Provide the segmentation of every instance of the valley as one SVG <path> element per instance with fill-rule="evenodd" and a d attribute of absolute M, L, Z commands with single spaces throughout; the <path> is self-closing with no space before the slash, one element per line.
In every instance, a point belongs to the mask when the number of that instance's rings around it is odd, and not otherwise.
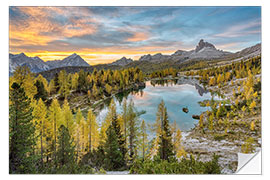
<path fill-rule="evenodd" d="M 126 132 L 133 133 L 137 140 L 138 149 L 132 150 L 138 155 L 129 157 L 148 159 L 149 163 L 151 158 L 156 157 L 157 153 L 160 130 L 158 113 L 163 105 L 167 115 L 162 115 L 168 121 L 174 146 L 173 152 L 178 160 L 194 157 L 200 163 L 212 163 L 213 167 L 219 166 L 219 173 L 231 174 L 235 172 L 237 167 L 237 153 L 245 153 L 258 152 L 261 148 L 261 91 L 260 87 L 261 77 L 261 60 L 258 45 L 233 54 L 217 50 L 214 45 L 201 40 L 195 50 L 186 52 L 178 51 L 170 56 L 164 56 L 160 54 L 142 56 L 137 62 L 131 59 L 123 58 L 110 64 L 103 64 L 92 66 L 88 65 L 80 56 L 75 54 L 61 61 L 52 61 L 44 65 L 46 71 L 31 73 L 34 67 L 43 67 L 32 62 L 38 59 L 28 58 L 23 54 L 11 55 L 12 61 L 16 61 L 19 57 L 22 66 L 17 63 L 16 69 L 10 77 L 10 90 L 12 90 L 13 83 L 20 82 L 24 88 L 27 96 L 32 98 L 32 105 L 34 112 L 39 111 L 42 105 L 46 115 L 43 120 L 43 124 L 53 122 L 51 118 L 59 118 L 56 123 L 66 122 L 70 132 L 75 141 L 74 146 L 77 161 L 83 164 L 85 172 L 102 173 L 104 167 L 110 174 L 111 169 L 102 164 L 97 164 L 92 156 L 104 158 L 99 152 L 100 148 L 104 148 L 111 118 L 116 117 L 121 136 L 129 138 Z M 47 156 L 47 160 L 41 160 L 50 165 L 54 159 L 49 146 L 42 145 L 42 149 L 47 148 L 51 153 L 42 153 L 42 156 Z M 131 173 L 139 171 L 135 162 L 132 166 L 123 166 L 119 171 L 130 169 Z M 45 140 L 47 135 L 43 134 L 46 144 L 55 142 Z M 39 114 L 34 114 L 34 118 L 40 118 Z M 197 115 L 199 119 L 193 119 L 192 115 Z M 44 173 L 52 172 L 49 167 Z M 183 112 L 182 108 L 187 108 L 188 112 Z M 199 56 L 203 59 L 191 59 Z M 129 121 L 134 121 L 132 125 L 128 125 Z M 142 145 L 148 149 L 140 149 Z M 212 157 L 219 157 L 217 161 Z M 90 125 L 91 129 L 85 129 Z M 188 55 L 190 59 L 184 58 Z"/>

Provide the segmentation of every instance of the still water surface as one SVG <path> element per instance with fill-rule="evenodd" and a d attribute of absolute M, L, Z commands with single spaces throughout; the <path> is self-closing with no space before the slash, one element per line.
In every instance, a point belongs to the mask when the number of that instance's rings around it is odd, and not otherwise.
<path fill-rule="evenodd" d="M 176 122 L 178 126 L 182 131 L 186 131 L 194 127 L 194 125 L 198 123 L 198 120 L 193 119 L 191 115 L 198 115 L 203 112 L 207 110 L 207 107 L 201 107 L 197 102 L 212 98 L 210 93 L 203 94 L 201 97 L 198 92 L 194 86 L 186 84 L 179 85 L 172 81 L 164 84 L 154 84 L 149 81 L 146 82 L 146 87 L 138 92 L 132 92 L 126 95 L 128 101 L 132 99 L 137 110 L 138 111 L 146 111 L 144 114 L 140 115 L 140 119 L 144 119 L 147 124 L 155 123 L 157 110 L 158 106 L 162 99 L 163 99 L 167 108 L 168 115 L 170 123 Z M 108 111 L 108 107 L 104 106 L 102 110 L 98 114 L 97 119 L 100 123 L 104 120 L 106 115 Z M 113 97 L 116 103 L 118 113 L 122 112 L 121 102 L 122 98 Z M 184 107 L 188 107 L 189 112 L 187 113 L 183 112 L 182 109 Z"/>

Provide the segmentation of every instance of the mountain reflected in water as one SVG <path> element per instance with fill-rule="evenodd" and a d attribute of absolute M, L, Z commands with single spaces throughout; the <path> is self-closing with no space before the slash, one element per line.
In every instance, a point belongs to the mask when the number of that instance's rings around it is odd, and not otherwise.
<path fill-rule="evenodd" d="M 124 98 L 126 97 L 128 101 L 132 99 L 136 108 L 138 112 L 146 111 L 140 117 L 140 119 L 143 119 L 149 124 L 155 123 L 156 117 L 157 108 L 159 103 L 163 99 L 167 108 L 169 119 L 172 124 L 174 120 L 182 131 L 190 130 L 199 121 L 193 119 L 191 115 L 198 115 L 203 112 L 207 110 L 207 107 L 201 107 L 197 102 L 212 98 L 210 93 L 205 93 L 202 95 L 199 94 L 197 89 L 193 85 L 187 84 L 183 84 L 179 85 L 176 80 L 160 80 L 158 81 L 147 81 L 144 89 L 117 94 L 114 98 L 116 103 L 118 113 L 122 112 L 121 104 Z M 98 114 L 97 119 L 100 123 L 104 120 L 106 115 L 108 111 L 108 105 L 110 101 L 109 99 L 108 101 Z M 189 112 L 187 113 L 183 112 L 182 109 L 184 107 L 188 107 Z"/>

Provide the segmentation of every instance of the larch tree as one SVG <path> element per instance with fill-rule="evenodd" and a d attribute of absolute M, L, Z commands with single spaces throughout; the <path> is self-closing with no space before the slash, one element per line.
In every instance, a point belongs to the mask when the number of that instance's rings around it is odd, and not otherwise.
<path fill-rule="evenodd" d="M 186 156 L 186 153 L 183 146 L 182 145 L 182 136 L 181 131 L 182 130 L 178 129 L 177 128 L 175 136 L 174 149 L 175 147 L 174 151 L 176 155 L 177 158 L 181 158 L 182 156 Z"/>
<path fill-rule="evenodd" d="M 61 70 L 58 77 L 59 79 L 59 92 L 62 97 L 67 98 L 67 97 L 70 93 L 70 85 L 68 81 L 66 71 L 62 70 L 62 72 Z"/>
<path fill-rule="evenodd" d="M 210 131 L 213 131 L 213 124 L 214 114 L 212 113 L 209 118 L 208 121 L 208 127 Z"/>
<path fill-rule="evenodd" d="M 34 171 L 34 164 L 33 147 L 36 145 L 35 127 L 32 120 L 33 118 L 32 113 L 33 109 L 30 105 L 31 101 L 26 95 L 23 88 L 17 83 L 13 83 L 11 87 L 10 93 L 10 97 L 9 116 L 9 170 L 11 174 L 16 173 L 14 174 L 21 173 L 30 173 Z"/>
<path fill-rule="evenodd" d="M 39 99 L 37 104 L 36 105 L 33 110 L 33 120 L 36 127 L 37 135 L 38 133 L 39 139 L 38 144 L 40 145 L 40 149 L 41 161 L 42 167 L 43 165 L 44 156 L 43 155 L 45 151 L 44 144 L 46 142 L 47 136 L 46 131 L 47 133 L 47 128 L 49 128 L 49 122 L 47 118 L 47 108 L 42 99 Z"/>
<path fill-rule="evenodd" d="M 202 115 L 201 113 L 199 122 L 199 126 L 202 130 L 203 126 L 203 114 Z"/>
<path fill-rule="evenodd" d="M 16 82 L 23 88 L 24 88 L 25 93 L 27 97 L 32 98 L 33 98 L 36 93 L 37 93 L 37 89 L 35 85 L 35 78 L 33 73 L 31 73 L 30 69 L 26 66 L 18 66 L 15 71 L 13 77 L 14 82 Z"/>
<path fill-rule="evenodd" d="M 76 155 L 77 159 L 78 159 L 80 151 L 81 151 L 81 127 L 80 127 L 84 120 L 84 118 L 81 112 L 80 108 L 79 108 L 76 114 L 76 130 L 77 128 L 76 135 L 76 145 L 77 157 Z"/>
<path fill-rule="evenodd" d="M 51 104 L 49 108 L 48 118 L 51 126 L 52 132 L 52 149 L 54 157 L 54 160 L 56 160 L 57 142 L 57 131 L 61 124 L 63 124 L 61 113 L 61 108 L 59 104 L 57 99 L 53 99 Z"/>
<path fill-rule="evenodd" d="M 80 138 L 79 143 L 80 141 L 81 148 L 80 150 L 81 154 L 84 154 L 86 150 L 86 144 L 88 143 L 86 139 L 88 134 L 87 130 L 89 130 L 85 128 L 87 128 L 87 125 L 84 117 L 82 115 L 82 118 L 79 125 L 79 129 L 78 129 L 80 132 Z"/>
<path fill-rule="evenodd" d="M 87 119 L 88 135 L 88 143 L 89 143 L 88 147 L 89 147 L 88 151 L 90 152 L 93 150 L 91 149 L 97 148 L 98 144 L 98 133 L 99 135 L 98 129 L 98 125 L 96 121 L 96 118 L 94 114 L 91 109 L 89 109 Z"/>
<path fill-rule="evenodd" d="M 78 73 L 74 73 L 72 76 L 71 83 L 71 87 L 74 91 L 75 90 L 78 88 L 78 80 L 79 76 Z"/>
<path fill-rule="evenodd" d="M 70 109 L 69 104 L 66 98 L 64 101 L 64 103 L 62 107 L 62 112 L 63 124 L 68 130 L 70 135 L 73 137 L 74 133 L 75 124 L 72 113 Z"/>
<path fill-rule="evenodd" d="M 143 120 L 142 119 L 141 128 L 141 139 L 142 153 L 143 161 L 145 160 L 147 148 L 148 141 L 147 136 L 145 121 Z"/>
<path fill-rule="evenodd" d="M 124 98 L 122 107 L 123 109 L 122 115 L 123 123 L 124 137 L 126 142 L 127 136 L 127 126 L 128 122 L 127 113 L 127 100 L 128 99 Z"/>
<path fill-rule="evenodd" d="M 128 135 L 129 141 L 128 139 L 129 145 L 128 143 L 129 151 L 129 157 L 132 163 L 134 161 L 136 153 L 136 148 L 138 144 L 138 138 L 137 140 L 138 134 L 138 125 L 137 121 L 138 119 L 136 115 L 136 113 L 134 109 L 134 105 L 132 100 L 130 100 L 128 107 L 127 118 L 128 116 Z"/>

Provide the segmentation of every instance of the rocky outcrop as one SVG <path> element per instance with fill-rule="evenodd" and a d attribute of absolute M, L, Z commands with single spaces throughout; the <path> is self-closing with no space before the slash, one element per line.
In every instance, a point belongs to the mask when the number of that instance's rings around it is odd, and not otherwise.
<path fill-rule="evenodd" d="M 154 55 L 153 56 L 149 54 L 147 55 L 141 56 L 139 60 L 139 61 L 143 61 L 158 62 L 162 62 L 170 59 L 170 56 L 168 55 L 163 55 L 160 53 L 158 53 Z"/>
<path fill-rule="evenodd" d="M 210 48 L 216 50 L 215 46 L 213 44 L 206 42 L 205 43 L 203 39 L 201 39 L 196 47 L 195 51 L 196 53 L 200 51 L 202 49 L 208 47 L 206 48 Z"/>
<path fill-rule="evenodd" d="M 169 60 L 181 62 L 183 62 L 187 60 L 198 59 L 205 59 L 209 60 L 212 59 L 216 59 L 224 57 L 232 53 L 228 52 L 216 49 L 216 47 L 212 44 L 208 42 L 205 42 L 202 38 L 194 50 L 187 51 L 183 50 L 178 50 L 174 53 L 171 55 L 163 55 L 160 53 L 158 53 L 152 56 L 151 54 L 145 55 L 140 57 L 139 61 L 159 62 L 163 62 Z"/>
<path fill-rule="evenodd" d="M 124 66 L 134 61 L 130 58 L 127 59 L 126 57 L 122 57 L 121 59 L 117 60 L 114 62 L 110 64 L 107 65 L 115 65 Z"/>

